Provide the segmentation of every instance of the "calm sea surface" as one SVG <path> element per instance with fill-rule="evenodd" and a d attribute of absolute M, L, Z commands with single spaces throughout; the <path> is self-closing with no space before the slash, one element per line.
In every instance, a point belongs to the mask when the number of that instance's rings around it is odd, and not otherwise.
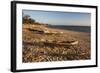
<path fill-rule="evenodd" d="M 90 33 L 91 31 L 91 30 L 90 26 L 72 26 L 60 25 L 51 25 L 48 27 L 54 28 L 67 30 L 70 30 L 82 32 L 86 32 Z"/>

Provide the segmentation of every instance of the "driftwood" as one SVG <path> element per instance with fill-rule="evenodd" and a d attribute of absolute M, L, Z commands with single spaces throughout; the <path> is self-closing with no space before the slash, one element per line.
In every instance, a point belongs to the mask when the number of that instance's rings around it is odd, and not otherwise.
<path fill-rule="evenodd" d="M 63 34 L 64 32 L 51 31 L 49 29 L 45 28 L 44 29 L 42 28 L 28 28 L 29 31 L 31 31 L 44 34 Z"/>
<path fill-rule="evenodd" d="M 78 41 L 74 41 L 70 42 L 44 42 L 44 43 L 49 45 L 49 44 L 62 46 L 66 46 L 77 45 L 78 43 Z"/>
<path fill-rule="evenodd" d="M 27 40 L 27 42 L 23 41 L 23 44 L 32 45 L 37 45 L 44 46 L 42 45 L 49 46 L 73 46 L 78 44 L 80 42 L 76 41 L 56 41 L 50 40 L 40 39 L 42 40 L 38 40 L 30 41 L 28 42 Z"/>

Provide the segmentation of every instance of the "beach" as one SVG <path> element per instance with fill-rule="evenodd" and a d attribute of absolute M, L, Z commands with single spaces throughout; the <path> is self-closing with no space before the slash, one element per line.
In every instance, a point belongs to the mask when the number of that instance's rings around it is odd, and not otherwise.
<path fill-rule="evenodd" d="M 22 59 L 23 63 L 40 62 L 45 62 L 60 61 L 64 61 L 81 60 L 86 60 L 91 59 L 91 45 L 90 45 L 91 43 L 90 32 L 84 32 L 76 31 L 68 29 L 68 31 L 66 28 L 66 30 L 62 28 L 63 29 L 53 27 L 53 28 L 46 25 L 45 26 L 43 25 L 35 25 L 23 24 L 22 27 L 22 38 L 23 42 L 22 55 Z M 64 42 L 67 41 L 78 41 L 78 43 L 74 45 L 59 44 L 59 42 Z"/>

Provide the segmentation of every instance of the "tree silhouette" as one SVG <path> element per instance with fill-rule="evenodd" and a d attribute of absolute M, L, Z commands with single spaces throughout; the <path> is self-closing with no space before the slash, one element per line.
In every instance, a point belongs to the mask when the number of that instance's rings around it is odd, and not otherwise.
<path fill-rule="evenodd" d="M 29 15 L 25 15 L 24 17 L 23 15 L 23 24 L 27 23 L 25 24 L 31 24 L 35 23 L 35 20 L 30 17 Z"/>

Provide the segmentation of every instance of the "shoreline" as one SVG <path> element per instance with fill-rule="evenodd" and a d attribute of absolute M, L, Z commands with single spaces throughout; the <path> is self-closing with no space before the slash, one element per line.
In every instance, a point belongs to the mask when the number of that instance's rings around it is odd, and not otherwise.
<path fill-rule="evenodd" d="M 60 25 L 50 25 L 47 27 L 57 29 L 68 30 L 72 31 L 83 32 L 90 33 L 91 31 L 91 27 L 89 26 L 72 26 Z"/>

